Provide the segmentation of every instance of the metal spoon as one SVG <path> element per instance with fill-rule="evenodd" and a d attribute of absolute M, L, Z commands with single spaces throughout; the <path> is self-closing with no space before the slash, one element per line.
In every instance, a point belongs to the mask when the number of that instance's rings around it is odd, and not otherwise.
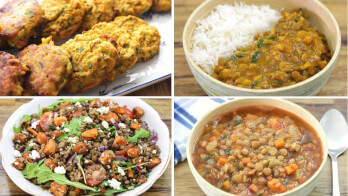
<path fill-rule="evenodd" d="M 327 136 L 328 144 L 328 152 L 331 158 L 332 162 L 333 184 L 333 196 L 340 196 L 339 184 L 337 159 L 339 155 L 346 151 L 348 147 L 348 127 L 345 118 L 339 110 L 333 109 L 329 109 L 323 116 L 320 121 L 320 123 L 325 131 Z"/>

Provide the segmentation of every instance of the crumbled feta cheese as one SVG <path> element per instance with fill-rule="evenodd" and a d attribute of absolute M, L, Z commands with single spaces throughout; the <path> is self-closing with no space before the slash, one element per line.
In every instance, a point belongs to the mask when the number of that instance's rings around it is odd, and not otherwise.
<path fill-rule="evenodd" d="M 76 144 L 79 140 L 79 138 L 75 136 L 76 137 L 69 137 L 68 140 L 69 143 Z"/>
<path fill-rule="evenodd" d="M 123 123 L 119 123 L 119 127 L 122 128 L 126 128 L 126 125 Z"/>
<path fill-rule="evenodd" d="M 88 123 L 93 123 L 93 120 L 88 116 L 85 118 L 84 118 L 83 122 Z"/>
<path fill-rule="evenodd" d="M 125 173 L 121 167 L 118 167 L 118 173 L 122 175 L 123 177 L 125 174 Z"/>
<path fill-rule="evenodd" d="M 61 128 L 58 126 L 57 125 L 56 130 L 59 130 Z"/>
<path fill-rule="evenodd" d="M 72 110 L 72 108 L 73 107 L 69 106 L 65 108 L 68 110 Z"/>
<path fill-rule="evenodd" d="M 31 147 L 35 146 L 37 144 L 33 142 L 32 142 L 28 145 Z"/>
<path fill-rule="evenodd" d="M 70 129 L 68 128 L 64 128 L 63 131 L 66 132 L 70 132 Z"/>
<path fill-rule="evenodd" d="M 15 161 L 14 164 L 15 165 L 19 165 L 19 162 Z"/>
<path fill-rule="evenodd" d="M 103 127 L 107 129 L 108 127 L 109 129 L 109 125 L 106 121 L 102 121 L 102 123 L 101 123 Z"/>
<path fill-rule="evenodd" d="M 16 149 L 13 153 L 14 157 L 18 158 L 23 156 L 21 154 L 18 150 L 17 151 Z"/>
<path fill-rule="evenodd" d="M 113 180 L 108 180 L 109 186 L 114 189 L 118 190 L 122 187 L 119 186 L 121 186 L 121 182 L 120 182 L 115 179 L 111 179 Z"/>
<path fill-rule="evenodd" d="M 55 167 L 54 172 L 55 173 L 61 174 L 65 174 L 66 172 L 65 168 L 62 166 L 57 166 L 59 167 Z"/>
<path fill-rule="evenodd" d="M 102 108 L 97 108 L 99 109 L 95 110 L 101 114 L 107 114 L 105 113 L 109 112 L 109 107 L 100 107 Z"/>
<path fill-rule="evenodd" d="M 34 159 L 39 159 L 40 158 L 40 154 L 35 150 L 33 150 L 29 156 L 31 159 L 36 160 Z"/>
<path fill-rule="evenodd" d="M 55 112 L 54 114 L 54 118 L 57 118 L 59 116 L 58 112 Z"/>
<path fill-rule="evenodd" d="M 152 153 L 155 154 L 158 152 L 155 150 L 153 150 Z"/>
<path fill-rule="evenodd" d="M 80 102 L 78 102 L 74 104 L 76 105 L 74 106 L 80 107 L 81 109 L 82 106 Z"/>
<path fill-rule="evenodd" d="M 143 148 L 140 144 L 139 146 L 140 150 L 140 154 L 144 153 L 143 152 Z"/>
<path fill-rule="evenodd" d="M 137 119 L 133 119 L 133 122 L 138 122 Z"/>
<path fill-rule="evenodd" d="M 40 120 L 36 120 L 38 121 L 32 122 L 31 127 L 32 129 L 36 129 L 37 125 L 39 124 Z"/>
<path fill-rule="evenodd" d="M 64 127 L 65 123 L 66 122 L 62 122 L 61 128 L 62 127 Z"/>

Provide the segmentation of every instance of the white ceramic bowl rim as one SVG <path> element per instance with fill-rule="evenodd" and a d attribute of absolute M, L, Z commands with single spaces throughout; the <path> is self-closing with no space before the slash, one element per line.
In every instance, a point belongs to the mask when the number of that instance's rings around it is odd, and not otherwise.
<path fill-rule="evenodd" d="M 138 106 L 142 107 L 145 111 L 143 118 L 149 125 L 150 129 L 154 129 L 154 126 L 158 128 L 155 130 L 158 134 L 159 139 L 157 143 L 159 145 L 160 142 L 165 144 L 161 148 L 161 152 L 160 157 L 162 160 L 161 164 L 154 168 L 151 172 L 147 182 L 137 187 L 133 190 L 132 190 L 117 194 L 123 196 L 139 195 L 145 192 L 162 176 L 169 164 L 171 159 L 171 142 L 169 136 L 169 132 L 168 128 L 162 120 L 156 110 L 154 109 L 148 104 L 142 100 L 137 98 L 130 98 L 120 97 L 118 98 L 110 98 L 114 101 L 123 105 L 131 106 L 133 107 Z M 3 133 L 0 146 L 0 154 L 2 158 L 3 167 L 10 178 L 14 183 L 24 191 L 30 194 L 35 195 L 52 195 L 46 190 L 43 192 L 38 193 L 32 190 L 33 186 L 35 187 L 40 187 L 25 179 L 21 172 L 16 169 L 14 169 L 10 162 L 5 162 L 4 154 L 5 144 L 6 136 L 13 136 L 12 129 L 13 124 L 19 124 L 20 120 L 24 114 L 28 114 L 37 113 L 37 103 L 39 102 L 41 106 L 49 106 L 44 103 L 42 103 L 42 99 L 34 99 L 28 103 L 24 104 L 15 111 L 10 117 L 7 121 L 3 129 Z M 144 119 L 145 115 L 151 115 L 148 117 L 157 122 L 157 125 L 151 124 L 147 121 L 149 120 Z M 47 98 L 49 103 L 53 103 L 60 98 Z M 6 155 L 12 156 L 13 153 L 6 152 Z M 28 113 L 28 107 L 34 108 Z M 10 143 L 12 144 L 11 148 L 13 148 L 12 137 Z M 100 100 L 106 100 L 106 98 L 100 98 Z M 10 158 L 14 160 L 14 156 Z M 167 146 L 167 149 L 163 148 Z"/>
<path fill-rule="evenodd" d="M 233 102 L 237 102 L 240 100 L 244 100 L 242 99 L 235 99 L 221 104 L 218 106 L 212 109 L 202 116 L 196 123 L 192 129 L 187 140 L 188 142 L 186 146 L 187 158 L 188 163 L 190 167 L 191 172 L 195 174 L 200 180 L 202 182 L 204 182 L 204 185 L 209 187 L 209 189 L 212 189 L 216 191 L 221 195 L 232 195 L 234 196 L 236 194 L 229 193 L 222 190 L 216 187 L 210 183 L 205 180 L 198 172 L 193 165 L 192 161 L 191 152 L 192 150 L 189 145 L 192 139 L 193 130 L 195 130 L 198 125 L 199 122 L 211 113 L 219 108 L 221 108 Z M 323 141 L 320 137 L 321 143 L 322 141 L 323 154 L 322 161 L 319 167 L 316 171 L 306 182 L 295 188 L 289 191 L 279 194 L 276 195 L 279 196 L 284 196 L 291 193 L 295 192 L 308 184 L 320 174 L 326 162 L 328 154 L 325 150 L 326 148 L 327 150 L 327 140 Z M 282 99 L 271 98 L 267 98 L 271 104 L 273 99 L 274 100 L 281 101 L 287 104 L 300 109 L 303 111 L 303 115 L 309 116 L 314 119 L 316 124 L 320 125 L 320 124 L 314 116 L 308 111 L 302 107 L 292 102 Z M 322 130 L 314 130 L 317 131 L 322 132 L 325 136 L 326 139 L 326 134 L 322 128 L 320 129 Z M 295 114 L 290 111 L 287 111 L 300 118 L 302 118 L 301 117 Z M 257 99 L 261 100 L 262 99 L 256 98 L 251 98 L 253 99 Z M 268 105 L 270 106 L 275 107 L 270 104 Z M 255 104 L 256 107 L 259 104 Z M 210 120 L 214 118 L 213 116 Z M 191 146 L 194 147 L 194 144 Z"/>
<path fill-rule="evenodd" d="M 311 0 L 322 6 L 329 14 L 331 19 L 334 23 L 335 27 L 337 30 L 337 35 L 336 33 L 337 39 L 336 46 L 337 50 L 335 50 L 327 66 L 319 72 L 311 77 L 307 79 L 292 85 L 277 88 L 269 89 L 252 89 L 244 88 L 227 84 L 223 82 L 212 77 L 208 74 L 199 66 L 193 61 L 190 54 L 190 50 L 186 44 L 186 40 L 183 40 L 183 47 L 187 58 L 192 62 L 192 66 L 203 76 L 208 80 L 211 80 L 215 85 L 219 85 L 229 89 L 236 90 L 247 93 L 273 93 L 286 91 L 290 89 L 300 87 L 304 84 L 312 82 L 318 78 L 331 68 L 334 64 L 335 59 L 338 57 L 341 46 L 341 34 L 339 26 L 335 18 L 326 6 L 318 0 Z M 207 0 L 204 2 L 194 10 L 187 21 L 191 21 L 192 19 L 201 8 L 212 1 L 217 1 L 215 0 Z M 185 35 L 187 30 L 188 23 L 186 23 L 184 29 L 183 35 Z M 189 38 L 192 36 L 190 34 Z"/>

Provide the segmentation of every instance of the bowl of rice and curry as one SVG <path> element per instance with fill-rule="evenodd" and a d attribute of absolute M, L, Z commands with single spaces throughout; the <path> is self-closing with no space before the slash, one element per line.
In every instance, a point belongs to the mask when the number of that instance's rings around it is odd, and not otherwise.
<path fill-rule="evenodd" d="M 186 148 L 188 162 L 191 171 L 197 183 L 205 194 L 224 196 L 235 195 L 250 196 L 283 195 L 291 196 L 300 195 L 309 195 L 316 185 L 319 179 L 326 161 L 328 150 L 326 137 L 325 133 L 317 119 L 309 112 L 301 107 L 289 101 L 277 99 L 236 99 L 220 105 L 209 112 L 197 121 L 190 134 Z"/>
<path fill-rule="evenodd" d="M 266 95 L 316 95 L 327 81 L 336 63 L 341 44 L 340 32 L 339 27 L 334 17 L 322 3 L 316 0 L 312 1 L 289 0 L 283 1 L 255 1 L 245 0 L 241 1 L 225 0 L 214 1 L 208 0 L 200 5 L 192 14 L 185 25 L 183 36 L 183 45 L 187 61 L 194 76 L 205 92 L 209 95 L 219 95 L 223 96 L 234 95 L 248 96 L 253 95 L 261 96 Z"/>

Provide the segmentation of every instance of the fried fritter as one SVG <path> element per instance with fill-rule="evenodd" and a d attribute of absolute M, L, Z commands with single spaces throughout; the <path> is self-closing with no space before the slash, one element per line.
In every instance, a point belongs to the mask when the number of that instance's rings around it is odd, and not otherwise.
<path fill-rule="evenodd" d="M 117 15 L 120 16 L 126 16 L 128 15 L 139 16 L 143 14 L 149 10 L 152 5 L 152 0 L 119 0 L 119 2 L 116 8 L 117 8 Z"/>
<path fill-rule="evenodd" d="M 12 55 L 8 53 L 4 52 L 0 52 L 0 96 L 10 96 L 8 95 L 18 96 L 22 95 L 23 90 L 22 85 L 23 77 L 28 70 L 29 70 L 26 66 Z"/>
<path fill-rule="evenodd" d="M 30 37 L 36 34 L 35 28 L 39 23 L 41 19 L 42 12 L 36 0 L 15 0 L 8 2 L 5 6 L 0 9 L 0 23 L 3 28 L 0 32 L 0 36 L 2 39 L 7 41 L 10 46 L 19 49 L 25 47 L 28 43 Z"/>
<path fill-rule="evenodd" d="M 121 17 L 116 17 L 114 21 L 112 23 L 116 25 L 118 28 L 122 29 L 126 29 L 132 32 L 132 36 L 136 41 L 140 43 L 140 48 L 137 62 L 143 61 L 147 61 L 148 60 L 159 53 L 160 47 L 159 49 L 161 37 L 156 27 L 151 26 L 147 24 L 147 22 L 137 17 L 133 16 L 119 16 Z"/>
<path fill-rule="evenodd" d="M 138 53 L 140 45 L 136 40 L 132 38 L 132 34 L 130 31 L 123 29 L 119 29 L 115 24 L 103 22 L 96 25 L 90 30 L 83 33 L 83 35 L 91 37 L 95 37 L 101 35 L 108 35 L 116 41 L 118 52 L 119 50 L 119 56 L 117 59 L 117 63 L 110 76 L 107 81 L 110 82 L 114 80 L 118 76 L 123 74 L 129 70 L 137 61 L 138 57 Z M 76 36 L 77 38 L 80 36 Z"/>
<path fill-rule="evenodd" d="M 90 41 L 80 41 L 76 39 L 70 40 L 61 46 L 61 47 L 69 52 L 72 57 L 72 61 L 73 72 L 70 80 L 67 84 L 65 88 L 69 93 L 75 93 L 81 91 L 83 92 L 89 89 L 97 86 L 105 82 L 116 65 L 116 61 L 118 57 L 118 52 L 115 46 L 116 43 L 111 42 L 101 38 L 91 38 Z"/>
<path fill-rule="evenodd" d="M 71 36 L 75 32 L 77 31 L 81 24 L 85 13 L 86 6 L 85 1 L 77 0 L 44 0 L 41 5 L 43 12 L 44 12 L 43 17 L 44 22 L 42 32 L 42 36 L 47 37 L 52 36 L 54 41 L 58 41 L 63 40 Z"/>
<path fill-rule="evenodd" d="M 116 13 L 115 7 L 118 2 L 114 0 L 87 0 L 86 3 L 86 9 L 82 24 L 80 28 L 82 31 L 91 29 L 93 25 L 94 25 L 100 22 L 107 22 L 111 21 L 115 17 Z"/>
<path fill-rule="evenodd" d="M 24 93 L 26 95 L 53 96 L 58 95 L 60 91 L 66 84 L 72 72 L 72 68 L 70 60 L 70 56 L 68 53 L 57 46 L 51 41 L 51 37 L 42 40 L 42 44 L 38 45 L 30 45 L 18 54 L 18 58 L 30 68 L 30 73 L 26 79 L 25 84 L 26 89 Z"/>
<path fill-rule="evenodd" d="M 152 0 L 153 2 L 152 7 L 150 9 L 151 11 L 156 12 L 167 12 L 171 10 L 171 0 Z"/>

